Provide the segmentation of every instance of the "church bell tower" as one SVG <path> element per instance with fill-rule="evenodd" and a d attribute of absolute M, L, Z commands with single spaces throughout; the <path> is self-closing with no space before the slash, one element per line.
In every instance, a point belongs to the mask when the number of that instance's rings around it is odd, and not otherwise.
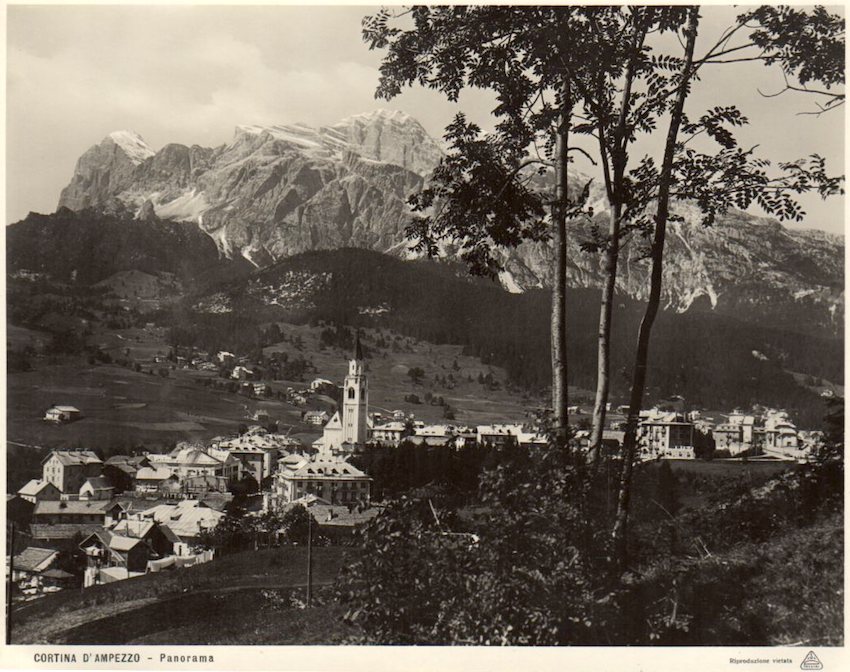
<path fill-rule="evenodd" d="M 348 374 L 345 378 L 343 389 L 342 437 L 342 443 L 363 444 L 368 440 L 367 414 L 368 408 L 368 384 L 364 369 L 362 349 L 358 332 L 355 338 L 354 356 L 349 362 Z"/>

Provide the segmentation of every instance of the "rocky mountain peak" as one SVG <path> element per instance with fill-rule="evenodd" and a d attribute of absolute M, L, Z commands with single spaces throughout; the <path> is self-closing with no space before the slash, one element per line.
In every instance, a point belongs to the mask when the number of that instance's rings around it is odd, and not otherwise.
<path fill-rule="evenodd" d="M 59 204 L 76 211 L 89 207 L 108 212 L 126 210 L 142 218 L 193 222 L 212 238 L 221 253 L 231 259 L 243 257 L 259 267 L 304 251 L 350 247 L 366 248 L 405 257 L 411 255 L 405 230 L 410 221 L 409 196 L 419 190 L 443 155 L 441 147 L 414 118 L 404 112 L 380 109 L 350 116 L 332 125 L 314 126 L 305 123 L 240 125 L 230 143 L 214 148 L 168 144 L 155 153 L 138 134 L 130 131 L 115 132 L 83 154 Z M 686 204 L 676 204 L 674 211 L 685 219 L 670 226 L 664 284 L 664 304 L 674 310 L 711 309 L 736 313 L 758 313 L 782 321 L 782 305 L 798 313 L 803 305 L 814 323 L 838 329 L 843 321 L 843 239 L 818 232 L 789 230 L 773 220 L 731 210 L 708 229 L 702 228 L 698 211 Z M 573 223 L 569 244 L 567 276 L 571 287 L 600 287 L 604 273 L 600 256 L 581 250 L 581 243 L 591 238 L 594 226 L 605 228 L 608 205 L 599 180 L 591 183 L 589 199 L 594 218 Z M 552 252 L 547 243 L 528 243 L 502 254 L 505 270 L 499 278 L 507 289 L 517 292 L 550 285 Z M 634 235 L 623 246 L 618 290 L 628 296 L 645 300 L 647 288 L 646 240 Z M 551 175 L 532 175 L 534 188 L 551 189 Z M 590 178 L 571 171 L 571 187 L 579 190 Z"/>

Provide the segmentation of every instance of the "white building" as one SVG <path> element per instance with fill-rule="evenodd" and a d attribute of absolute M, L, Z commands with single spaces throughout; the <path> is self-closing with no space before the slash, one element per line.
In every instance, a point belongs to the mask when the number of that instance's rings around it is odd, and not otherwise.
<path fill-rule="evenodd" d="M 640 454 L 642 459 L 654 459 L 658 457 L 676 459 L 695 459 L 694 438 L 694 425 L 679 414 L 673 413 L 663 413 L 654 409 L 647 412 L 641 412 L 641 421 L 638 428 L 638 438 L 640 446 Z"/>
<path fill-rule="evenodd" d="M 495 424 L 491 425 L 480 425 L 476 427 L 476 440 L 479 445 L 488 444 L 494 446 L 503 446 L 512 440 L 522 446 L 544 446 L 548 444 L 547 438 L 539 434 L 531 428 L 521 424 Z"/>
<path fill-rule="evenodd" d="M 364 369 L 363 356 L 358 334 L 355 343 L 354 357 L 349 362 L 348 375 L 344 378 L 342 411 L 336 411 L 324 428 L 323 436 L 312 444 L 321 451 L 333 453 L 341 451 L 344 445 L 355 446 L 364 444 L 370 439 L 372 425 L 368 415 L 368 381 Z"/>
<path fill-rule="evenodd" d="M 81 417 L 81 412 L 78 408 L 68 405 L 59 405 L 49 408 L 45 413 L 44 420 L 49 422 L 62 423 L 71 422 Z"/>
<path fill-rule="evenodd" d="M 277 506 L 289 503 L 310 495 L 320 498 L 329 504 L 352 504 L 360 502 L 368 503 L 370 498 L 371 478 L 366 474 L 344 460 L 328 456 L 316 456 L 295 460 L 291 456 L 281 460 L 278 471 L 275 476 L 273 490 L 273 498 Z"/>

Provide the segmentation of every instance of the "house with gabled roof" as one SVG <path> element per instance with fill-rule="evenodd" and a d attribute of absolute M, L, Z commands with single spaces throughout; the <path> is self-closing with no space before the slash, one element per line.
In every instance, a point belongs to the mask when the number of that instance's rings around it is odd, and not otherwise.
<path fill-rule="evenodd" d="M 99 476 L 97 477 L 89 477 L 81 487 L 79 493 L 80 500 L 108 500 L 112 499 L 115 488 L 110 484 L 106 478 Z"/>
<path fill-rule="evenodd" d="M 119 519 L 123 512 L 123 508 L 119 502 L 112 500 L 62 500 L 58 501 L 41 501 L 37 503 L 33 513 L 33 519 L 36 524 L 90 524 L 107 525 Z"/>
<path fill-rule="evenodd" d="M 60 490 L 51 482 L 41 479 L 32 479 L 23 486 L 17 493 L 21 498 L 34 504 L 39 501 L 52 500 L 60 500 L 62 494 Z"/>
<path fill-rule="evenodd" d="M 55 549 L 32 547 L 27 547 L 13 558 L 12 565 L 12 581 L 25 581 L 39 578 L 42 574 L 53 566 L 59 556 L 59 552 Z"/>
<path fill-rule="evenodd" d="M 42 480 L 48 481 L 63 493 L 70 493 L 77 494 L 87 478 L 100 475 L 103 465 L 102 460 L 91 450 L 54 450 L 43 459 L 42 466 Z"/>
<path fill-rule="evenodd" d="M 57 405 L 50 408 L 45 412 L 44 419 L 45 421 L 57 423 L 65 423 L 74 421 L 82 417 L 81 411 L 76 407 L 68 405 Z"/>

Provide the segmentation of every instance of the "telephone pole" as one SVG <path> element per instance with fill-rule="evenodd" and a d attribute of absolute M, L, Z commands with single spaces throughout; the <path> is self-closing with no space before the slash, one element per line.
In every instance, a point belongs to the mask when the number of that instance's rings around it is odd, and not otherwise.
<path fill-rule="evenodd" d="M 313 572 L 312 563 L 312 515 L 307 509 L 308 517 L 308 528 L 307 551 L 307 594 L 306 603 L 307 607 L 311 607 L 312 601 L 312 576 Z"/>
<path fill-rule="evenodd" d="M 7 580 L 7 603 L 6 626 L 6 644 L 12 644 L 12 594 L 14 583 L 13 578 L 14 568 L 15 530 L 15 524 L 11 523 L 10 527 L 9 548 L 9 564 Z"/>

